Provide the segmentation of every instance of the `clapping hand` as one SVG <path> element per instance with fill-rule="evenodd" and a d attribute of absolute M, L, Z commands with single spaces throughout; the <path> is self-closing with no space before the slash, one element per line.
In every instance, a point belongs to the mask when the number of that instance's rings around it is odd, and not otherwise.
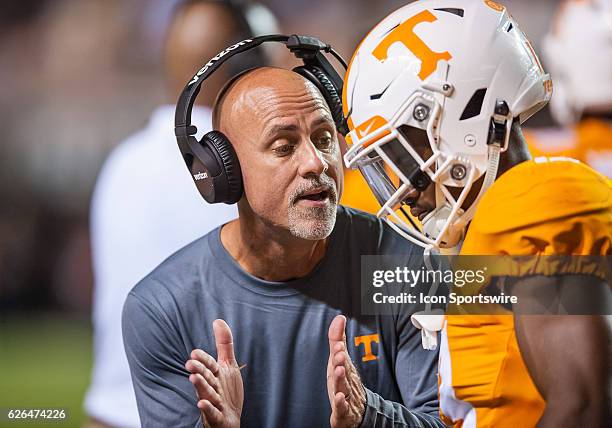
<path fill-rule="evenodd" d="M 327 379 L 328 395 L 332 409 L 330 424 L 332 428 L 353 428 L 359 426 L 365 413 L 366 399 L 365 389 L 347 351 L 346 337 L 345 333 L 346 321 L 345 316 L 340 315 L 335 317 L 330 326 L 328 334 L 330 352 L 327 369 Z"/>
<path fill-rule="evenodd" d="M 201 412 L 204 426 L 216 428 L 234 428 L 239 427 L 244 398 L 244 392 L 241 374 L 234 353 L 233 340 L 231 330 L 225 321 L 218 319 L 213 322 L 213 328 L 218 356 L 217 360 L 202 350 L 197 348 L 191 352 L 190 359 L 186 362 L 185 367 L 190 373 L 189 380 L 195 387 L 198 398 L 197 405 Z"/>

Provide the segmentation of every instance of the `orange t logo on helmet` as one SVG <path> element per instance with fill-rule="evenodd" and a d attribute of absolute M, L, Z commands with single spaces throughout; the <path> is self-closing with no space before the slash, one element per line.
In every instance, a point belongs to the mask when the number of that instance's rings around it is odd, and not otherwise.
<path fill-rule="evenodd" d="M 410 18 L 395 28 L 388 34 L 384 38 L 371 53 L 381 62 L 387 59 L 389 47 L 394 43 L 399 41 L 405 45 L 415 56 L 421 60 L 421 67 L 418 75 L 421 80 L 424 80 L 434 72 L 437 66 L 438 61 L 443 60 L 449 61 L 452 57 L 448 51 L 442 52 L 433 52 L 414 32 L 414 28 L 417 24 L 425 22 L 433 22 L 438 19 L 428 10 L 425 10 Z"/>
<path fill-rule="evenodd" d="M 499 12 L 503 12 L 505 8 L 504 6 L 495 2 L 491 0 L 485 0 L 485 4 L 492 8 L 493 9 Z"/>

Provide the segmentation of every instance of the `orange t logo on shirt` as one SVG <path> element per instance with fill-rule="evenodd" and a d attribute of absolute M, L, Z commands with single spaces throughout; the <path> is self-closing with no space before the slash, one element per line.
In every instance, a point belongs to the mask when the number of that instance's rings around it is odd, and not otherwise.
<path fill-rule="evenodd" d="M 354 342 L 355 346 L 358 347 L 362 344 L 364 345 L 364 355 L 362 358 L 362 362 L 372 361 L 377 359 L 377 356 L 372 353 L 372 342 L 379 343 L 379 334 L 370 334 L 372 335 L 356 336 Z"/>

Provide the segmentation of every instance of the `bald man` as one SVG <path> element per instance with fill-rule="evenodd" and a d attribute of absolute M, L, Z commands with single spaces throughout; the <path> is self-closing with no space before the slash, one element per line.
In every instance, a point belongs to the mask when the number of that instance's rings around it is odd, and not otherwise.
<path fill-rule="evenodd" d="M 95 279 L 93 307 L 94 337 L 94 364 L 91 384 L 84 404 L 92 426 L 139 427 L 140 423 L 121 334 L 121 310 L 128 292 L 139 281 L 172 253 L 216 227 L 236 217 L 236 206 L 206 204 L 193 186 L 176 145 L 174 134 L 174 102 L 194 71 L 229 44 L 250 36 L 243 17 L 225 1 L 188 0 L 180 3 L 175 10 L 167 32 L 163 58 L 168 104 L 155 108 L 146 127 L 119 144 L 105 162 L 96 184 L 91 209 L 91 225 L 93 260 Z M 230 74 L 243 68 L 262 64 L 263 57 L 246 55 L 235 59 L 229 67 L 219 70 L 204 86 L 193 112 L 193 121 L 203 133 L 212 128 L 212 105 L 214 97 Z"/>
<path fill-rule="evenodd" d="M 421 252 L 373 216 L 338 205 L 343 183 L 340 149 L 330 110 L 315 86 L 293 71 L 263 67 L 240 76 L 220 97 L 214 112 L 214 126 L 231 140 L 240 161 L 245 192 L 238 204 L 239 218 L 216 229 L 173 255 L 143 280 L 129 294 L 123 311 L 123 334 L 143 426 L 201 426 L 205 419 L 211 426 L 318 427 L 329 425 L 331 413 L 326 376 L 329 352 L 328 329 L 335 316 L 346 314 L 346 346 L 366 389 L 367 401 L 360 410 L 363 420 L 384 423 L 382 399 L 397 401 L 412 410 L 411 421 L 424 427 L 441 426 L 437 416 L 436 352 L 422 350 L 420 333 L 411 325 L 409 313 L 391 317 L 365 316 L 360 313 L 360 255 L 365 254 L 406 254 L 407 264 L 422 257 Z"/>

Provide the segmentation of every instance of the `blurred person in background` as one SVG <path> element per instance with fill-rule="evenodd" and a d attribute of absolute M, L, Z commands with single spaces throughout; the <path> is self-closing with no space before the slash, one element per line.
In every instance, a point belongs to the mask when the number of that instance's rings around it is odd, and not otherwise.
<path fill-rule="evenodd" d="M 568 156 L 586 163 L 608 177 L 612 178 L 612 0 L 591 0 L 587 1 L 569 0 L 561 4 L 559 9 L 543 45 L 544 58 L 554 82 L 554 94 L 551 100 L 551 111 L 554 118 L 564 127 L 560 129 L 549 129 L 533 130 L 526 134 L 533 156 L 547 155 Z"/>
<path fill-rule="evenodd" d="M 187 0 L 176 5 L 166 36 L 163 59 L 169 103 L 154 110 L 146 127 L 126 139 L 113 151 L 103 166 L 96 185 L 91 206 L 91 227 L 93 262 L 95 281 L 93 308 L 94 338 L 94 363 L 92 381 L 85 399 L 85 408 L 89 417 L 88 426 L 136 427 L 140 425 L 132 383 L 121 336 L 121 312 L 125 298 L 132 287 L 166 258 L 181 247 L 237 216 L 236 206 L 222 204 L 210 205 L 202 201 L 191 181 L 176 144 L 173 130 L 175 103 L 185 83 L 202 64 L 232 43 L 259 34 L 276 32 L 275 20 L 271 13 L 261 5 L 235 1 Z M 198 98 L 199 105 L 194 106 L 193 116 L 200 129 L 199 136 L 211 129 L 211 106 L 220 87 L 232 74 L 248 68 L 267 65 L 266 52 L 259 51 L 240 57 L 210 79 Z"/>

